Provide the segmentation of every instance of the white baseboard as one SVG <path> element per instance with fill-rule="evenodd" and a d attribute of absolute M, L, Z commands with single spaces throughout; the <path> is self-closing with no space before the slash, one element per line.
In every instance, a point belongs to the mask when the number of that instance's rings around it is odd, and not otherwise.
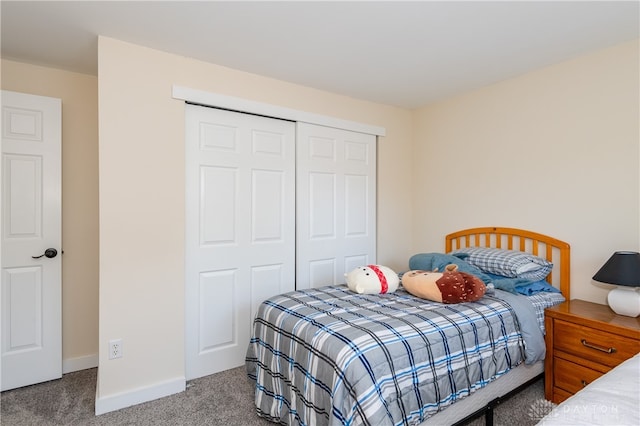
<path fill-rule="evenodd" d="M 63 360 L 62 369 L 62 374 L 98 367 L 98 354 L 91 354 L 93 355 L 80 356 L 82 357 L 68 358 Z"/>
<path fill-rule="evenodd" d="M 134 405 L 150 401 L 184 391 L 186 387 L 186 377 L 178 377 L 178 378 L 167 380 L 154 385 L 136 389 L 129 391 L 101 397 L 96 396 L 95 407 L 95 414 L 99 415 L 125 408 Z"/>

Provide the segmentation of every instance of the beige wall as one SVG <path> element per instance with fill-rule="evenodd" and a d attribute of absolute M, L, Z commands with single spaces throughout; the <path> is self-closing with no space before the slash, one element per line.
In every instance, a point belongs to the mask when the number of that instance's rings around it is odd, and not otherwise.
<path fill-rule="evenodd" d="M 174 381 L 184 375 L 184 201 L 185 196 L 184 165 L 184 103 L 171 98 L 172 85 L 178 85 L 383 127 L 388 134 L 379 142 L 378 229 L 378 260 L 396 268 L 405 265 L 411 242 L 410 209 L 400 207 L 411 195 L 411 169 L 397 165 L 410 163 L 411 135 L 411 111 L 361 101 L 234 70 L 101 37 L 99 41 L 100 285 L 100 348 L 98 400 L 111 398 L 133 389 Z M 105 344 L 112 338 L 122 338 L 125 357 L 115 361 L 106 360 Z"/>
<path fill-rule="evenodd" d="M 63 358 L 66 368 L 75 369 L 95 366 L 98 347 L 97 329 L 98 323 L 98 166 L 97 77 L 27 64 L 2 59 L 2 89 L 62 99 L 62 246 L 64 250 L 62 278 L 63 331 Z"/>
<path fill-rule="evenodd" d="M 415 111 L 414 164 L 416 187 L 413 224 L 414 250 L 443 250 L 443 234 L 454 230 L 477 226 L 509 226 L 534 230 L 569 242 L 572 247 L 572 297 L 604 303 L 608 287 L 592 282 L 591 277 L 615 250 L 636 250 L 640 249 L 639 102 L 639 43 L 634 41 L 555 65 Z"/>

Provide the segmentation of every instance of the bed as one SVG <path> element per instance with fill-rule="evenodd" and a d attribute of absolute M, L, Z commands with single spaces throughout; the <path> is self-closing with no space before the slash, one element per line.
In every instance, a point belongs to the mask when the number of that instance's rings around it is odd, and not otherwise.
<path fill-rule="evenodd" d="M 484 227 L 464 230 L 446 235 L 444 257 L 465 249 L 484 248 L 527 253 L 554 265 L 544 279 L 558 289 L 557 293 L 539 293 L 530 297 L 518 296 L 499 288 L 491 289 L 478 301 L 447 305 L 414 297 L 401 287 L 392 294 L 360 295 L 349 291 L 345 285 L 297 291 L 271 298 L 262 303 L 255 318 L 252 337 L 247 350 L 246 364 L 249 377 L 255 381 L 255 402 L 258 415 L 273 422 L 285 424 L 373 424 L 456 424 L 484 412 L 489 425 L 492 421 L 492 408 L 511 392 L 536 379 L 543 373 L 544 343 L 543 335 L 543 309 L 569 298 L 570 247 L 566 242 L 538 233 L 512 228 Z"/>
<path fill-rule="evenodd" d="M 542 419 L 539 425 L 552 426 L 593 425 L 635 426 L 640 424 L 640 353 L 639 353 L 600 377 L 572 396 L 557 406 L 546 416 Z"/>

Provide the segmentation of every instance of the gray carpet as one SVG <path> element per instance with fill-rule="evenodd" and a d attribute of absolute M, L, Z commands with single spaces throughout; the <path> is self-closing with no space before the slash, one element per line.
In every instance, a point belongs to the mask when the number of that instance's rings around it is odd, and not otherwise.
<path fill-rule="evenodd" d="M 92 369 L 66 374 L 59 380 L 3 392 L 1 396 L 0 424 L 5 425 L 105 425 L 208 425 L 273 426 L 273 424 L 257 417 L 253 403 L 252 387 L 243 367 L 190 381 L 185 392 L 95 417 L 94 411 L 97 369 Z M 531 415 L 532 411 L 544 398 L 543 380 L 540 380 L 500 405 L 495 411 L 494 422 L 495 426 L 510 425 L 527 426 L 536 424 L 538 419 Z M 484 420 L 480 418 L 470 422 L 467 426 L 484 426 Z"/>

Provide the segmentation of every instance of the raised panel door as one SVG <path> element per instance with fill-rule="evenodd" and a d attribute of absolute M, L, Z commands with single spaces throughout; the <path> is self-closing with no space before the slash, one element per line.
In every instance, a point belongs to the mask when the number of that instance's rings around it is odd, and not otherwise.
<path fill-rule="evenodd" d="M 193 105 L 186 105 L 186 232 L 185 287 L 186 309 L 186 376 L 191 379 L 242 365 L 250 335 L 251 323 L 258 305 L 266 298 L 294 289 L 295 269 L 295 204 L 294 200 L 295 170 L 295 125 L 287 121 Z"/>
<path fill-rule="evenodd" d="M 61 135 L 61 101 L 57 99 L 6 91 L 2 91 L 2 284 L 0 299 L 1 310 L 2 360 L 2 391 L 62 377 L 61 255 Z M 52 257 L 40 256 L 49 248 L 53 248 L 59 253 Z"/>
<path fill-rule="evenodd" d="M 296 248 L 296 288 L 302 289 L 345 283 L 344 274 L 357 267 L 376 262 L 376 136 L 306 123 L 297 123 L 296 202 L 297 209 Z"/>

